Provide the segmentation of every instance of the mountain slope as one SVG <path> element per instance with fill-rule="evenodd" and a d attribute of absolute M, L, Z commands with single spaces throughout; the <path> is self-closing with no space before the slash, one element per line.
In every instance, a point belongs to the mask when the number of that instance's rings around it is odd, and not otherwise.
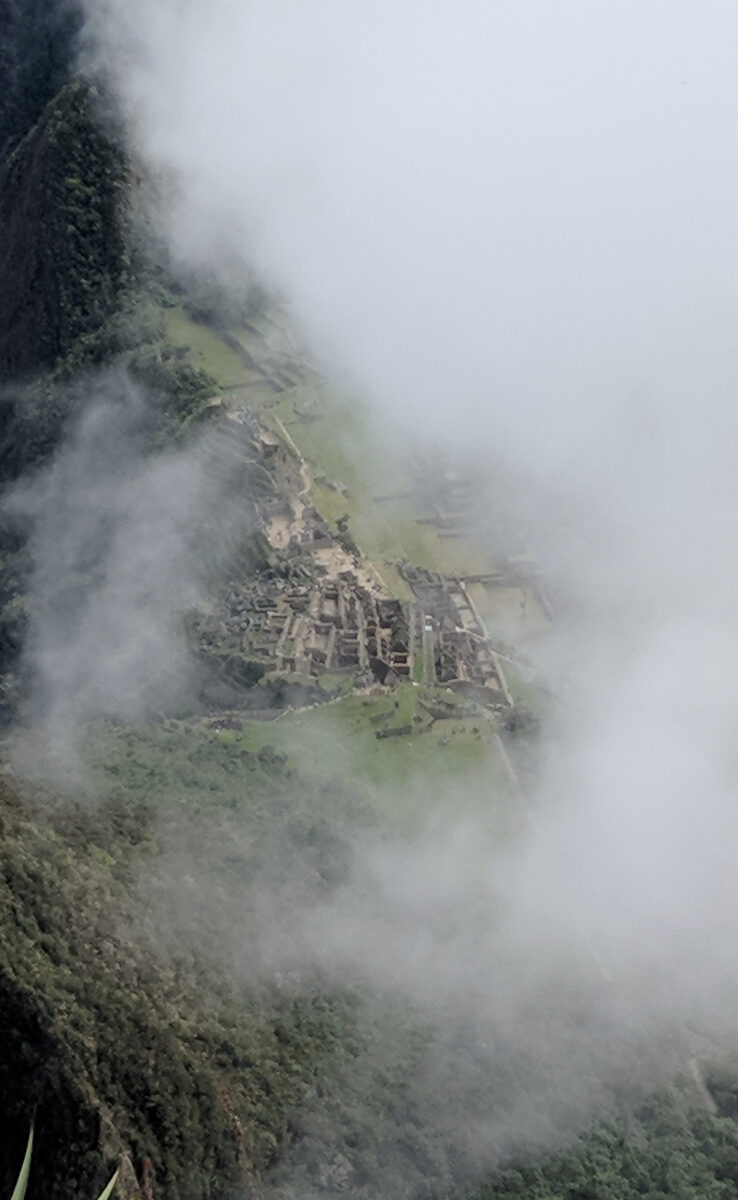
<path fill-rule="evenodd" d="M 0 170 L 0 275 L 4 281 L 0 297 L 0 378 L 43 370 L 68 352 L 79 339 L 99 328 L 112 310 L 126 278 L 128 258 L 125 236 L 125 164 L 122 155 L 96 118 L 94 94 L 83 82 L 73 80 L 49 103 L 36 124 Z"/>
<path fill-rule="evenodd" d="M 0 64 L 2 68 L 3 87 L 0 96 L 0 164 L 9 155 L 28 130 L 38 119 L 43 109 L 69 77 L 75 37 L 81 21 L 78 6 L 69 0 L 0 0 Z"/>

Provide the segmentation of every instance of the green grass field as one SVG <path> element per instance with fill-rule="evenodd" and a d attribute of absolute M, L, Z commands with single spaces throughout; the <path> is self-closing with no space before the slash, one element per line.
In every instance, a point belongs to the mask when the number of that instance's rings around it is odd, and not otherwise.
<path fill-rule="evenodd" d="M 395 568 L 403 558 L 417 565 L 448 574 L 483 573 L 493 569 L 493 559 L 481 547 L 463 538 L 444 537 L 432 525 L 418 523 L 420 514 L 412 495 L 412 470 L 408 452 L 384 447 L 391 437 L 383 436 L 362 405 L 333 397 L 327 392 L 320 392 L 320 415 L 309 420 L 298 419 L 289 393 L 274 408 L 309 465 L 313 482 L 312 495 L 314 504 L 334 528 L 339 517 L 347 516 L 351 533 L 364 555 L 375 565 L 395 593 L 407 599 L 407 588 Z"/>
<path fill-rule="evenodd" d="M 267 746 L 284 756 L 303 776 L 319 784 L 333 778 L 344 781 L 371 803 L 383 825 L 406 832 L 421 829 L 430 815 L 443 821 L 484 814 L 485 824 L 493 836 L 506 836 L 514 823 L 512 791 L 488 723 L 484 717 L 463 716 L 432 721 L 422 701 L 433 703 L 433 690 L 405 684 L 391 694 L 346 696 L 337 702 L 302 711 L 290 712 L 273 721 L 244 721 L 243 731 L 222 730 L 220 738 L 255 753 Z M 378 732 L 411 728 L 399 736 L 376 737 Z"/>
<path fill-rule="evenodd" d="M 236 353 L 227 346 L 212 330 L 188 317 L 182 308 L 177 307 L 164 310 L 164 320 L 167 339 L 175 346 L 188 348 L 188 358 L 193 366 L 205 370 L 215 378 L 221 388 L 226 389 L 243 384 L 249 377 L 248 370 Z"/>
<path fill-rule="evenodd" d="M 361 550 L 379 572 L 391 592 L 402 598 L 410 598 L 408 589 L 396 566 L 402 560 L 445 573 L 481 573 L 493 569 L 493 560 L 481 547 L 462 538 L 443 538 L 434 526 L 418 523 L 419 511 L 414 511 L 410 450 L 393 431 L 380 426 L 363 403 L 335 395 L 321 380 L 300 377 L 300 364 L 295 367 L 296 386 L 275 394 L 260 371 L 251 369 L 214 331 L 190 318 L 180 307 L 164 310 L 167 339 L 176 347 L 188 347 L 191 365 L 206 370 L 236 402 L 240 399 L 254 409 L 268 426 L 281 435 L 280 421 L 309 465 L 312 502 L 334 529 L 339 518 L 348 517 L 348 529 Z M 274 367 L 269 359 L 268 328 L 264 337 L 243 328 L 232 333 L 268 375 Z"/>
<path fill-rule="evenodd" d="M 84 753 L 94 791 L 121 793 L 127 800 L 176 801 L 197 807 L 250 810 L 248 796 L 275 783 L 297 794 L 304 783 L 313 796 L 312 805 L 320 809 L 319 795 L 332 795 L 326 809 L 341 809 L 341 793 L 350 798 L 345 816 L 358 796 L 372 811 L 381 828 L 405 835 L 420 831 L 430 823 L 452 825 L 465 818 L 477 820 L 495 845 L 517 831 L 521 814 L 488 720 L 459 707 L 459 715 L 432 720 L 427 707 L 446 706 L 451 714 L 455 700 L 443 691 L 405 683 L 392 693 L 350 696 L 308 709 L 291 711 L 273 720 L 245 719 L 232 729 L 214 718 L 133 728 L 99 723 L 90 728 Z M 403 730 L 399 736 L 386 736 L 387 730 Z M 294 778 L 303 784 L 287 784 L 286 778 Z"/>

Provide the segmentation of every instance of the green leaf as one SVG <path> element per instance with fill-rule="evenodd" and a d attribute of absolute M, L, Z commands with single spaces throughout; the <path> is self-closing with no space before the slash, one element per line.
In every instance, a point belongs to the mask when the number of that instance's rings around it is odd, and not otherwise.
<path fill-rule="evenodd" d="M 117 1181 L 119 1173 L 119 1168 L 114 1174 L 110 1181 L 98 1198 L 98 1200 L 109 1200 Z"/>
<path fill-rule="evenodd" d="M 33 1124 L 29 1132 L 29 1136 L 26 1151 L 17 1182 L 12 1195 L 11 1200 L 23 1200 L 27 1188 L 30 1170 L 33 1144 Z"/>

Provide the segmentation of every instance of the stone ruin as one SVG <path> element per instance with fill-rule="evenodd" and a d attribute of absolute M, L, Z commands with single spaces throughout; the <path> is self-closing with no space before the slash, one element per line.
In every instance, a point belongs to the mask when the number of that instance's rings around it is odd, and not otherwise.
<path fill-rule="evenodd" d="M 193 644 L 215 676 L 239 690 L 265 679 L 319 681 L 324 676 L 354 677 L 357 684 L 376 682 L 390 685 L 398 679 L 482 689 L 500 702 L 511 703 L 501 665 L 463 581 L 406 564 L 401 569 L 414 597 L 410 603 L 384 595 L 352 547 L 333 534 L 319 512 L 309 505 L 304 466 L 277 435 L 265 430 L 256 417 L 243 408 L 218 426 L 217 443 L 227 439 L 242 463 L 244 489 L 267 548 L 261 569 L 240 571 L 233 559 L 234 577 L 187 619 Z"/>
<path fill-rule="evenodd" d="M 401 571 L 416 600 L 424 645 L 431 653 L 424 653 L 424 661 L 434 677 L 425 681 L 443 684 L 469 684 L 492 691 L 502 701 L 511 703 L 501 664 L 480 617 L 463 581 L 455 577 L 449 578 L 424 568 L 403 564 Z"/>
<path fill-rule="evenodd" d="M 385 683 L 391 674 L 399 677 L 411 675 L 412 661 L 407 606 L 398 601 L 380 598 L 359 583 L 352 571 L 342 572 L 336 579 L 319 574 L 314 564 L 302 560 L 282 570 L 253 580 L 230 584 L 221 597 L 195 616 L 195 629 L 202 653 L 216 658 L 230 678 L 243 678 L 245 663 L 250 665 L 252 673 L 261 676 L 271 672 L 315 678 L 325 674 L 362 675 Z"/>

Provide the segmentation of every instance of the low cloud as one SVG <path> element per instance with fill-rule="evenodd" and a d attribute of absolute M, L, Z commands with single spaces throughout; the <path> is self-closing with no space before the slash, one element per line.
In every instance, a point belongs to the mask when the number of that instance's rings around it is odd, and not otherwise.
<path fill-rule="evenodd" d="M 499 1030 L 532 999 L 532 1019 L 521 1024 L 542 1057 L 556 1056 L 558 1017 L 582 1004 L 595 1014 L 569 1059 L 572 1080 L 621 1046 L 669 1024 L 701 1019 L 732 1035 L 735 1029 L 735 789 L 734 719 L 738 704 L 736 397 L 738 103 L 732 47 L 738 34 L 738 9 L 722 0 L 703 13 L 687 2 L 624 3 L 607 8 L 579 3 L 340 3 L 336 0 L 215 0 L 210 5 L 89 0 L 85 61 L 103 72 L 118 94 L 134 153 L 167 182 L 172 200 L 163 217 L 175 258 L 217 270 L 234 252 L 284 292 L 326 367 L 412 434 L 419 431 L 524 481 L 527 519 L 540 562 L 565 576 L 577 607 L 541 654 L 557 699 L 523 844 L 481 866 L 480 888 L 469 895 L 469 850 L 463 843 L 364 847 L 348 889 L 302 915 L 303 948 L 324 967 L 495 1015 Z M 195 588 L 188 555 L 172 557 L 169 535 L 202 505 L 196 474 L 173 506 L 184 471 L 175 456 L 147 474 L 94 483 L 110 513 L 112 548 L 123 507 L 128 518 L 106 575 L 91 593 L 78 658 L 58 630 L 33 632 L 40 669 L 65 662 L 62 707 L 113 692 L 133 696 L 152 685 L 147 648 L 153 646 L 159 687 L 178 669 L 170 599 Z M 119 648 L 108 670 L 95 661 L 103 633 Z M 160 513 L 150 546 L 136 532 L 151 507 Z M 87 534 L 64 549 L 63 564 L 76 563 Z M 61 478 L 59 465 L 44 480 L 47 497 Z M 481 523 L 492 533 L 499 516 L 492 505 Z M 44 536 L 56 549 L 53 520 Z"/>
<path fill-rule="evenodd" d="M 73 746 L 85 721 L 97 715 L 136 721 L 161 712 L 187 712 L 196 701 L 199 672 L 185 636 L 184 614 L 202 598 L 232 546 L 253 527 L 254 509 L 242 479 L 243 463 L 235 440 L 221 439 L 204 427 L 177 448 L 152 452 L 154 421 L 147 395 L 123 370 L 89 376 L 79 415 L 48 465 L 16 484 L 3 500 L 3 519 L 27 535 L 33 564 L 28 601 L 30 616 L 21 670 L 26 683 L 26 719 L 45 724 L 52 742 Z"/>

